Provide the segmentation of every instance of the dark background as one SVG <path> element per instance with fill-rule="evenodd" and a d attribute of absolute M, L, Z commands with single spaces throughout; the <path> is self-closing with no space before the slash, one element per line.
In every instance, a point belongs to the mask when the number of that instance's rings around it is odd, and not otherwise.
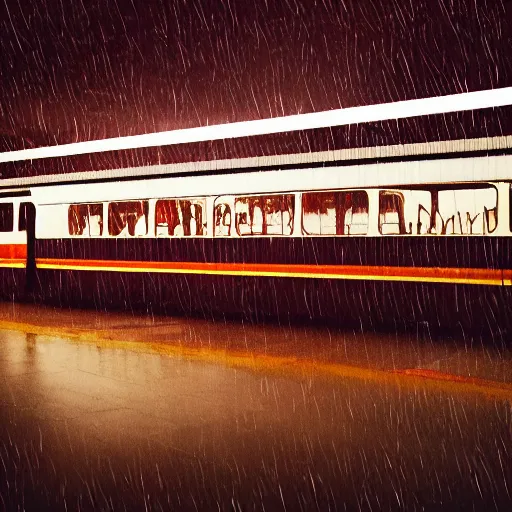
<path fill-rule="evenodd" d="M 512 86 L 512 2 L 508 0 L 347 0 L 343 1 L 245 0 L 107 0 L 0 0 L 0 151 L 195 126 L 268 117 L 500 87 Z"/>

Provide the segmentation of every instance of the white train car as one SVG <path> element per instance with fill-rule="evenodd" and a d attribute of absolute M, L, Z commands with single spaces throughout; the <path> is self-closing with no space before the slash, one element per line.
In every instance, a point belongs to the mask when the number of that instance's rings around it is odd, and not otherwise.
<path fill-rule="evenodd" d="M 283 322 L 303 320 L 395 329 L 419 324 L 475 332 L 506 332 L 512 320 L 512 234 L 511 230 L 512 136 L 469 139 L 206 161 L 148 164 L 82 172 L 59 171 L 4 178 L 0 183 L 0 270 L 2 298 L 36 300 L 65 306 L 131 309 L 214 318 L 241 317 L 256 322 L 271 318 Z"/>

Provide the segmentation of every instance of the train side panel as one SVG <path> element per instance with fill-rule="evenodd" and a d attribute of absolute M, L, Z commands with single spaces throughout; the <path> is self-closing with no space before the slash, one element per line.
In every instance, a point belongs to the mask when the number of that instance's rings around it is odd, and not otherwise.
<path fill-rule="evenodd" d="M 199 315 L 208 318 L 240 317 L 256 323 L 270 318 L 286 323 L 298 319 L 372 328 L 397 328 L 424 324 L 432 328 L 454 329 L 479 333 L 510 329 L 512 286 L 504 286 L 505 275 L 502 269 L 511 269 L 511 239 L 507 237 L 431 237 L 345 238 L 318 237 L 314 238 L 190 239 L 76 240 L 45 240 L 37 242 L 38 261 L 47 267 L 39 270 L 40 298 L 56 304 L 83 307 L 135 309 L 168 314 Z M 330 272 L 330 276 L 321 275 L 325 268 Z"/>

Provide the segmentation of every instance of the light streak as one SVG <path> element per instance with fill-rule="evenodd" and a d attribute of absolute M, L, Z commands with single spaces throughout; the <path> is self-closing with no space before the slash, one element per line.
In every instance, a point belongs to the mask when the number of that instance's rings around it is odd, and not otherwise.
<path fill-rule="evenodd" d="M 472 110 L 512 105 L 512 87 L 503 88 L 450 95 L 355 107 L 280 117 L 182 129 L 153 133 L 81 142 L 0 153 L 0 163 L 46 158 L 70 156 L 83 154 L 199 142 L 279 133 L 339 126 L 362 123 Z"/>

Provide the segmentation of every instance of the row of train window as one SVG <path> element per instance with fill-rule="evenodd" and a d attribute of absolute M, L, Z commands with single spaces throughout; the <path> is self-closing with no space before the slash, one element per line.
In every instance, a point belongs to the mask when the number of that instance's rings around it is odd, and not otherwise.
<path fill-rule="evenodd" d="M 379 191 L 378 229 L 381 234 L 483 234 L 494 232 L 497 225 L 497 190 L 491 186 L 486 185 L 475 188 L 459 187 L 443 188 L 387 190 Z M 292 235 L 296 214 L 296 194 L 270 194 L 230 198 L 224 197 L 216 198 L 214 206 L 214 236 L 232 236 L 234 229 L 238 236 L 265 235 Z M 369 223 L 369 198 L 367 192 L 362 190 L 302 193 L 302 233 L 309 235 L 363 235 L 368 233 Z M 162 199 L 156 201 L 154 234 L 158 237 L 180 237 L 203 236 L 208 233 L 206 210 L 206 198 Z M 144 236 L 153 231 L 149 225 L 149 202 L 145 200 L 108 202 L 108 235 L 116 237 Z M 87 204 L 71 204 L 68 209 L 68 233 L 73 236 L 103 236 L 103 203 Z M 0 232 L 12 231 L 14 215 L 12 203 L 0 203 Z M 24 218 L 20 215 L 20 230 Z"/>
<path fill-rule="evenodd" d="M 497 228 L 497 192 L 494 187 L 485 186 L 480 188 L 419 189 L 379 191 L 379 204 L 378 227 L 380 234 L 490 234 Z M 296 194 L 270 194 L 238 197 L 234 198 L 222 197 L 217 198 L 214 205 L 214 236 L 220 237 L 235 234 L 239 236 L 264 235 L 289 235 L 293 233 L 296 216 Z M 302 233 L 308 235 L 366 235 L 369 228 L 369 198 L 366 190 L 311 192 L 302 194 Z M 206 198 L 188 199 L 164 199 L 156 201 L 154 234 L 158 237 L 178 237 L 205 236 L 208 232 L 206 221 Z M 108 204 L 108 234 L 112 236 L 141 236 L 150 233 L 148 221 L 149 202 L 143 201 L 112 202 Z M 78 204 L 69 206 L 69 234 L 79 236 L 101 236 L 103 232 L 103 204 Z"/>

